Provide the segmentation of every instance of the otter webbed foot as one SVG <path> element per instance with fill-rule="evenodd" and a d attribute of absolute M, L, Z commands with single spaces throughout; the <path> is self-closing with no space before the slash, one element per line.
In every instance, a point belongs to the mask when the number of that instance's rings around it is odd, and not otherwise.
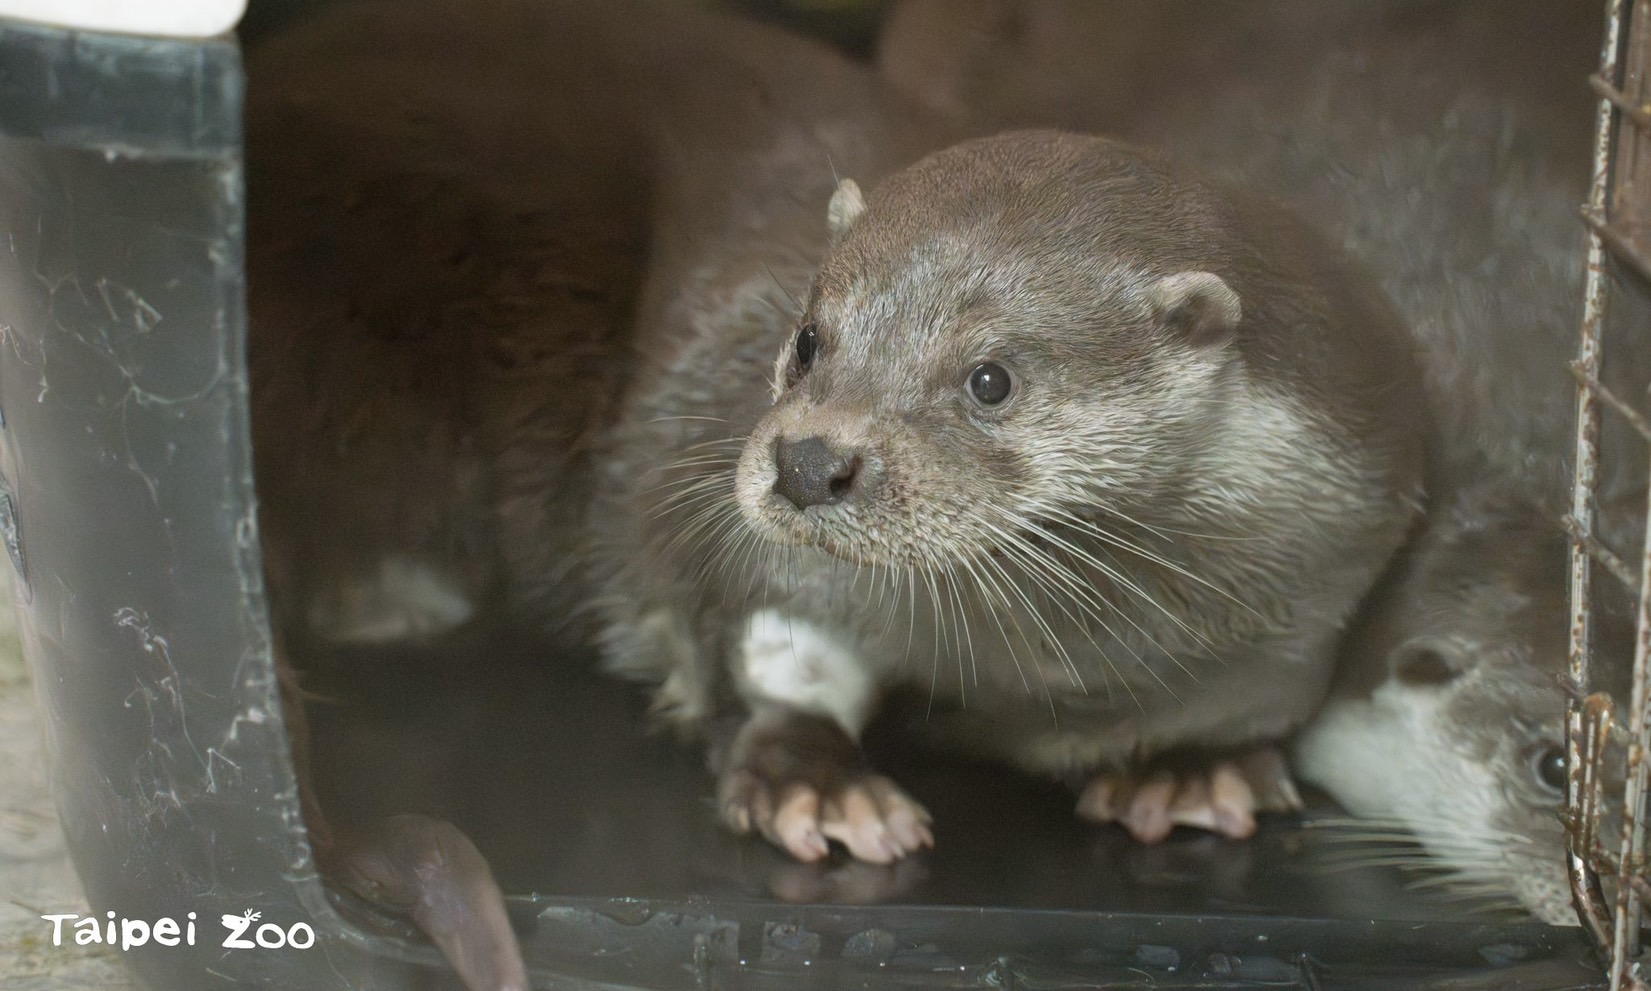
<path fill-rule="evenodd" d="M 719 779 L 718 798 L 724 822 L 738 834 L 756 832 L 804 863 L 821 860 L 829 854 L 829 841 L 839 841 L 857 861 L 886 865 L 934 844 L 929 813 L 889 779 L 870 771 L 859 748 L 833 720 L 790 712 L 771 712 L 753 717 L 737 735 Z"/>
<path fill-rule="evenodd" d="M 1081 817 L 1098 822 L 1118 822 L 1142 843 L 1159 843 L 1178 825 L 1201 829 L 1234 839 L 1248 838 L 1256 831 L 1256 813 L 1298 811 L 1303 805 L 1281 753 L 1273 746 L 1263 746 L 1236 756 L 1199 763 L 1151 767 L 1143 770 L 1105 773 L 1093 778 L 1080 795 L 1076 810 Z"/>

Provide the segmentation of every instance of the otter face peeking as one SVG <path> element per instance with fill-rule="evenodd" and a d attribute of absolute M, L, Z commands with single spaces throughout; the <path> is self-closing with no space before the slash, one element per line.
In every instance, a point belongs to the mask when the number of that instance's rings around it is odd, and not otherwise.
<path fill-rule="evenodd" d="M 1484 906 L 1522 911 L 1551 924 L 1576 925 L 1566 868 L 1564 689 L 1561 685 L 1567 656 L 1566 540 L 1550 509 L 1499 478 L 1459 493 L 1409 553 L 1394 581 L 1378 595 L 1347 639 L 1343 683 L 1295 742 L 1296 765 L 1305 779 L 1324 788 L 1359 819 L 1325 824 L 1358 857 L 1380 849 L 1395 863 L 1446 872 L 1431 882 Z M 1602 587 L 1595 616 L 1596 665 L 1609 684 L 1624 686 L 1632 645 L 1631 605 L 1624 596 Z M 1604 769 L 1607 842 L 1613 842 L 1620 824 L 1620 792 L 1625 769 L 1621 751 L 1612 749 Z M 1414 837 L 1429 855 L 1406 853 Z"/>

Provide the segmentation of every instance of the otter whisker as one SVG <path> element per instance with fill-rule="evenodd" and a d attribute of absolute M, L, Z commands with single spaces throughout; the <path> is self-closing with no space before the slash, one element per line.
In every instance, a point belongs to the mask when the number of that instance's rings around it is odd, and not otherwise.
<path fill-rule="evenodd" d="M 1097 590 L 1069 567 L 1047 555 L 1043 555 L 1046 565 L 1065 581 L 1074 592 L 1080 592 L 1085 603 L 1092 605 L 1104 605 L 1145 639 L 1149 645 L 1171 661 L 1194 685 L 1202 683 L 1197 675 L 1183 663 L 1174 651 L 1164 645 L 1125 609 Z M 1142 665 L 1148 664 L 1128 642 L 1106 623 L 1105 630 Z M 1194 644 L 1208 655 L 1214 656 L 1204 639 L 1193 630 Z M 1173 619 L 1173 613 L 1142 591 L 1144 600 L 1158 607 Z M 1183 628 L 1185 624 L 1178 622 Z"/>
<path fill-rule="evenodd" d="M 1009 614 L 1011 625 L 1021 632 L 1012 607 L 1008 602 L 1002 602 L 1003 610 L 994 608 L 994 603 L 988 598 L 984 611 L 998 631 L 1026 691 L 1030 694 L 1030 684 L 1014 643 L 1003 622 L 1002 611 Z M 977 599 L 990 594 L 994 587 L 987 583 L 992 580 L 974 560 L 966 558 L 957 563 L 967 573 L 970 580 L 970 589 Z M 1022 641 L 1026 639 L 1022 631 Z"/>
<path fill-rule="evenodd" d="M 695 580 L 704 580 L 715 573 L 728 571 L 725 566 L 731 555 L 737 551 L 740 541 L 745 538 L 740 529 L 740 519 L 736 510 L 724 513 L 707 531 L 703 539 L 691 548 L 689 552 L 698 555 L 707 543 L 715 548 L 698 565 L 694 573 Z"/>
<path fill-rule="evenodd" d="M 672 517 L 677 521 L 676 526 L 696 527 L 703 524 L 706 516 L 736 510 L 717 492 L 702 492 L 690 496 L 677 505 L 664 507 L 658 512 L 649 515 L 649 520 L 658 520 L 665 517 Z M 674 549 L 676 545 L 672 543 L 669 548 Z"/>
<path fill-rule="evenodd" d="M 673 553 L 689 540 L 699 536 L 720 516 L 725 515 L 730 509 L 724 501 L 709 497 L 701 500 L 691 508 L 678 507 L 674 513 L 681 518 L 667 532 L 672 535 L 662 549 L 667 553 Z M 695 544 L 695 550 L 701 545 Z"/>
<path fill-rule="evenodd" d="M 667 471 L 675 471 L 683 469 L 707 465 L 736 465 L 739 459 L 737 453 L 731 456 L 723 454 L 708 454 L 685 457 L 674 461 L 667 467 Z"/>
<path fill-rule="evenodd" d="M 958 625 L 960 635 L 963 641 L 963 650 L 967 653 L 972 684 L 978 687 L 980 683 L 979 678 L 978 661 L 974 646 L 972 633 L 969 627 L 969 611 L 963 600 L 962 592 L 957 581 L 954 565 L 949 561 L 944 568 L 945 584 L 952 603 L 952 613 Z M 960 677 L 962 676 L 962 651 L 959 659 Z"/>
<path fill-rule="evenodd" d="M 1240 599 L 1230 591 L 1193 572 L 1184 566 L 1100 526 L 1096 522 L 1077 515 L 1061 507 L 1053 505 L 1036 505 L 1031 509 L 1035 517 L 1053 519 L 1096 539 L 1129 553 L 1200 585 L 1253 614 L 1260 615 L 1251 605 Z"/>
<path fill-rule="evenodd" d="M 689 478 L 669 477 L 658 484 L 641 489 L 641 494 L 647 495 L 665 489 L 672 489 L 694 485 L 702 485 L 714 482 L 722 483 L 732 478 L 733 470 L 737 465 L 737 459 L 721 456 L 708 456 L 704 457 L 684 459 L 667 466 L 661 473 L 673 476 L 680 472 L 694 470 Z M 707 475 L 706 469 L 715 469 Z"/>
<path fill-rule="evenodd" d="M 1509 848 L 1535 844 L 1533 838 L 1493 827 L 1471 829 L 1444 819 L 1419 824 L 1425 835 L 1420 834 L 1398 819 L 1327 818 L 1308 822 L 1308 827 L 1323 830 L 1317 840 L 1330 843 L 1336 854 L 1329 869 L 1346 870 L 1370 867 L 1424 872 L 1424 876 L 1407 881 L 1407 889 L 1428 892 L 1448 900 L 1477 902 L 1485 909 L 1526 911 L 1510 884 L 1507 859 Z"/>
<path fill-rule="evenodd" d="M 1159 611 L 1190 637 L 1212 657 L 1216 656 L 1207 637 L 1189 625 L 1187 621 L 1159 601 L 1121 570 L 1099 559 L 1048 530 L 1040 528 L 1036 533 L 1039 539 L 1050 543 L 1098 571 L 1112 583 L 1136 596 Z M 1037 554 L 1052 567 L 1070 575 L 1074 585 L 1091 590 L 1090 602 L 1096 605 L 1103 604 L 1145 635 L 1145 630 L 1118 605 L 1093 590 L 1093 583 L 1085 580 L 1040 549 Z M 1017 526 L 1013 532 L 1024 535 L 1029 527 Z M 1172 653 L 1153 642 L 1167 654 Z"/>
<path fill-rule="evenodd" d="M 1090 586 L 1064 566 L 1050 557 L 1018 532 L 1003 533 L 1003 548 L 1016 557 L 1025 572 L 1036 581 L 1058 583 L 1086 616 L 1098 625 L 1120 646 L 1172 697 L 1179 699 L 1178 695 L 1161 676 L 1095 609 L 1104 606 L 1119 614 L 1196 683 L 1197 679 L 1177 658 L 1115 604 L 1098 595 Z M 1112 663 L 1106 653 L 1087 631 L 1086 626 L 1057 600 L 1050 600 L 1071 619 L 1128 688 L 1128 681 Z M 1131 690 L 1131 695 L 1140 706 L 1140 701 Z"/>
<path fill-rule="evenodd" d="M 655 473 L 664 479 L 657 484 L 640 489 L 640 494 L 647 495 L 667 489 L 695 491 L 702 487 L 718 485 L 727 485 L 732 496 L 732 481 L 738 462 L 737 454 L 733 456 L 721 455 L 704 455 L 679 458 L 657 469 Z M 674 478 L 675 473 L 697 468 L 692 478 L 684 479 Z M 654 506 L 667 504 L 668 500 L 662 500 Z M 719 469 L 706 473 L 705 468 Z"/>
<path fill-rule="evenodd" d="M 1337 858 L 1318 865 L 1327 873 L 1339 874 L 1372 869 L 1438 869 L 1439 865 L 1430 860 L 1425 853 L 1418 852 L 1408 855 L 1399 853 L 1381 854 L 1373 854 L 1368 856 Z"/>
<path fill-rule="evenodd" d="M 1064 668 L 1072 679 L 1074 684 L 1087 695 L 1087 687 L 1076 664 L 1055 632 L 1029 597 L 1015 582 L 1006 580 L 1005 584 L 1014 594 L 1038 628 L 1040 633 L 1059 655 Z M 992 584 L 1004 606 L 1013 617 L 1015 610 L 1002 588 L 994 577 Z M 1035 577 L 1022 566 L 1022 571 L 1037 581 Z M 1042 686 L 1048 692 L 1048 686 L 1046 680 Z M 1068 613 L 1068 618 L 1076 622 L 1078 621 Z M 1101 649 L 1096 645 L 1097 652 Z M 1039 668 L 1042 682 L 1041 668 Z"/>
<path fill-rule="evenodd" d="M 1117 518 L 1133 527 L 1142 530 L 1168 542 L 1173 543 L 1172 535 L 1207 540 L 1250 541 L 1262 539 L 1254 535 L 1224 534 L 1202 531 L 1189 530 L 1158 524 L 1150 524 L 1126 514 L 1115 505 L 1097 498 L 1090 501 L 1093 506 L 1108 516 Z"/>
<path fill-rule="evenodd" d="M 805 312 L 805 308 L 795 295 L 790 292 L 779 279 L 770 266 L 765 263 L 764 268 L 776 287 L 792 303 L 793 311 L 788 314 L 776 305 L 774 307 L 775 311 L 792 318 L 798 318 Z M 767 297 L 761 297 L 767 302 L 772 303 Z"/>
<path fill-rule="evenodd" d="M 965 652 L 963 641 L 965 631 L 959 618 L 956 592 L 946 567 L 942 565 L 937 567 L 937 590 L 942 596 L 941 605 L 948 628 L 949 651 L 955 657 L 959 679 L 960 692 L 966 684 L 978 688 L 978 679 L 968 680 L 965 669 Z M 948 641 L 941 641 L 943 645 Z"/>
<path fill-rule="evenodd" d="M 1129 683 L 1090 632 L 1087 623 L 1072 612 L 1061 599 L 1050 595 L 1052 582 L 1067 585 L 1073 580 L 1068 574 L 1048 574 L 1042 563 L 1025 555 L 1036 549 L 1016 539 L 1006 532 L 1001 549 L 1043 595 L 1044 600 L 1061 612 L 1076 628 L 1110 670 L 1116 675 L 1138 708 L 1142 705 Z M 1040 611 L 1011 583 L 1025 603 L 1028 610 L 1037 620 L 1044 635 L 1060 654 L 1075 683 L 1088 694 L 1081 674 L 1061 639 L 1043 618 Z M 1119 638 L 1106 621 L 1085 605 L 1083 589 L 1068 587 L 1072 599 L 1089 620 L 1097 624 L 1141 663 L 1146 664 L 1125 641 Z M 1110 694 L 1110 678 L 1105 682 Z"/>
<path fill-rule="evenodd" d="M 656 520 L 669 515 L 681 515 L 686 520 L 697 520 L 716 509 L 739 510 L 728 494 L 728 472 L 720 473 L 691 482 L 654 503 L 654 511 L 648 518 Z"/>
<path fill-rule="evenodd" d="M 780 549 L 743 524 L 743 519 L 736 506 L 731 503 L 726 529 L 734 531 L 734 540 L 723 540 L 722 548 L 707 565 L 724 572 L 724 604 L 728 602 L 728 594 L 734 578 L 743 572 L 746 576 L 744 595 L 749 598 L 757 582 L 772 571 L 770 564 Z M 752 566 L 754 556 L 759 566 Z M 766 602 L 767 589 L 765 585 L 764 592 Z"/>
<path fill-rule="evenodd" d="M 1020 633 L 1023 641 L 1030 645 L 1020 627 L 1011 604 L 1001 598 L 1001 590 L 996 589 L 995 580 L 977 568 L 972 560 L 965 559 L 962 563 L 972 578 L 976 589 L 982 591 L 995 590 L 1018 633 Z M 998 629 L 1026 691 L 1030 694 L 1030 684 L 1019 657 L 997 610 L 988 601 L 986 611 Z"/>
<path fill-rule="evenodd" d="M 778 552 L 778 548 L 750 530 L 745 530 L 736 540 L 722 559 L 729 562 L 739 561 L 724 569 L 723 594 L 723 604 L 726 609 L 736 577 L 743 574 L 746 579 L 741 594 L 742 600 L 750 600 L 762 575 L 772 574 L 774 557 Z M 764 582 L 763 591 L 763 603 L 767 606 L 768 587 Z"/>
<path fill-rule="evenodd" d="M 935 629 L 931 682 L 930 708 L 931 714 L 934 698 L 934 687 L 937 683 L 944 635 L 944 623 L 940 607 L 940 598 L 935 576 L 931 566 L 925 563 L 922 575 L 928 590 Z M 959 705 L 966 708 L 967 690 L 960 677 L 959 694 Z"/>
<path fill-rule="evenodd" d="M 680 415 L 661 415 L 645 421 L 648 425 L 653 425 L 671 422 L 688 421 L 700 421 L 718 423 L 726 423 L 731 422 L 726 418 L 697 414 L 682 414 Z"/>
<path fill-rule="evenodd" d="M 898 602 L 894 597 L 890 578 L 891 568 L 880 563 L 873 563 L 870 569 L 870 580 L 873 590 L 873 601 L 870 607 L 873 612 L 882 612 L 885 616 L 885 623 L 880 636 L 886 636 Z M 889 598 L 889 607 L 885 610 L 884 603 L 885 596 Z"/>
<path fill-rule="evenodd" d="M 728 446 L 738 451 L 742 450 L 748 441 L 748 437 L 744 436 L 726 437 L 713 438 L 697 442 L 683 447 L 683 452 L 693 452 L 721 446 Z"/>
<path fill-rule="evenodd" d="M 1189 637 L 1193 648 L 1208 658 L 1224 665 L 1225 661 L 1214 648 L 1214 644 L 1210 637 L 1185 620 L 1180 613 L 1166 605 L 1149 590 L 1132 578 L 1120 585 L 1124 590 L 1155 608 L 1172 621 L 1177 628 Z M 1093 569 L 1102 563 L 1100 559 L 1062 546 L 1063 541 L 1054 541 L 1058 548 L 1072 556 L 1081 555 L 1074 570 L 1081 569 L 1086 565 Z M 1103 567 L 1099 568 L 1103 577 L 1116 584 L 1115 576 L 1127 576 L 1129 572 L 1109 556 Z M 1102 596 L 1119 614 L 1127 619 L 1132 618 L 1120 606 L 1113 604 L 1109 598 Z M 1040 531 L 1040 536 L 1046 537 L 1051 536 L 1047 531 Z M 1093 583 L 1086 581 L 1086 586 Z M 1183 612 L 1186 605 L 1183 601 Z"/>
<path fill-rule="evenodd" d="M 1487 823 L 1476 823 L 1471 829 L 1445 818 L 1423 820 L 1375 817 L 1323 816 L 1307 821 L 1304 825 L 1310 829 L 1323 831 L 1317 838 L 1320 842 L 1334 842 L 1351 837 L 1362 840 L 1413 841 L 1418 837 L 1417 826 L 1425 826 L 1430 844 L 1436 837 L 1442 842 L 1447 839 L 1460 841 L 1474 848 L 1504 847 L 1510 844 L 1529 844 L 1536 842 L 1529 836 L 1501 829 Z"/>
<path fill-rule="evenodd" d="M 1058 706 L 1042 665 L 1037 663 L 1038 650 L 1020 621 L 1017 609 L 1003 588 L 1006 584 L 1023 601 L 1029 619 L 1043 631 L 1042 635 L 1054 648 L 1060 656 L 1063 666 L 1084 694 L 1089 692 L 1077 667 L 1038 609 L 1031 603 L 1019 586 L 1003 574 L 1001 582 L 983 563 L 976 589 L 998 600 L 1029 655 L 1051 715 L 1051 726 L 1058 729 L 1060 722 Z M 988 613 L 998 625 L 1025 690 L 1030 694 L 1031 690 L 1019 657 L 1004 628 L 997 609 L 988 600 L 985 604 Z M 1102 673 L 1109 700 L 1111 696 L 1110 681 Z M 975 567 L 971 561 L 968 566 L 973 574 Z"/>
<path fill-rule="evenodd" d="M 867 567 L 857 568 L 849 583 L 850 593 L 859 587 L 861 578 L 867 583 L 867 597 L 863 602 L 863 609 L 869 613 L 883 613 L 883 628 L 878 631 L 878 639 L 885 639 L 888 635 L 888 629 L 893 623 L 893 608 L 883 611 L 883 596 L 888 595 L 888 567 L 881 562 L 869 562 Z"/>
<path fill-rule="evenodd" d="M 727 479 L 720 477 L 706 477 L 675 487 L 671 492 L 655 501 L 649 515 L 649 519 L 657 519 L 674 511 L 680 511 L 706 499 L 727 500 L 729 496 L 725 489 L 728 485 Z"/>
<path fill-rule="evenodd" d="M 903 614 L 907 620 L 908 631 L 906 647 L 902 654 L 909 652 L 912 630 L 915 624 L 916 602 L 916 592 L 909 568 L 897 566 L 886 565 L 884 569 L 890 605 L 887 615 L 884 636 L 890 636 L 890 631 L 896 627 L 898 618 Z"/>
<path fill-rule="evenodd" d="M 1118 550 L 1141 558 L 1212 592 L 1256 616 L 1261 614 L 1229 590 L 1221 587 L 1172 560 L 1077 516 L 1055 509 L 1038 516 L 1061 524 Z M 1101 560 L 1046 527 L 1038 531 L 1040 537 L 1056 544 L 1153 604 L 1159 604 L 1118 566 Z M 1182 623 L 1183 628 L 1195 637 L 1204 636 Z M 1173 619 L 1179 619 L 1167 610 L 1166 615 Z"/>
<path fill-rule="evenodd" d="M 917 596 L 916 576 L 913 568 L 903 568 L 906 586 L 908 629 L 905 646 L 900 655 L 903 659 L 911 656 L 915 635 L 915 619 L 918 607 Z M 931 709 L 934 695 L 935 680 L 931 672 L 931 686 L 930 699 Z"/>

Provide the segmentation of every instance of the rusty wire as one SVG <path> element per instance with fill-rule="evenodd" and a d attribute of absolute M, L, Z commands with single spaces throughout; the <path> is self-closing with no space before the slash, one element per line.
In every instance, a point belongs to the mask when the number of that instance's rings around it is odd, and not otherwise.
<path fill-rule="evenodd" d="M 1651 279 L 1643 231 L 1651 211 L 1651 192 L 1639 187 L 1651 173 L 1651 117 L 1646 104 L 1651 74 L 1651 0 L 1634 0 L 1623 88 L 1619 90 L 1619 51 L 1623 50 L 1625 0 L 1608 0 L 1599 72 L 1589 82 L 1600 101 L 1597 112 L 1590 198 L 1582 213 L 1588 229 L 1587 280 L 1578 356 L 1573 368 L 1578 384 L 1573 503 L 1566 524 L 1571 537 L 1571 634 L 1568 672 L 1572 689 L 1567 711 L 1568 807 L 1568 858 L 1573 897 L 1581 923 L 1609 957 L 1610 991 L 1648 988 L 1637 962 L 1642 917 L 1651 886 L 1645 879 L 1646 847 L 1645 798 L 1651 790 L 1651 488 L 1646 509 L 1647 527 L 1637 576 L 1596 539 L 1596 516 L 1601 406 L 1623 416 L 1644 438 L 1648 423 L 1630 404 L 1607 391 L 1600 381 L 1603 333 L 1609 298 L 1608 257 L 1626 270 Z M 1605 765 L 1615 705 L 1608 693 L 1590 691 L 1592 564 L 1597 561 L 1636 595 L 1639 604 L 1626 744 L 1628 759 L 1620 826 L 1613 851 L 1603 831 Z M 1601 878 L 1609 875 L 1613 883 L 1611 900 L 1605 899 Z"/>
<path fill-rule="evenodd" d="M 1569 521 L 1579 538 L 1571 543 L 1570 564 L 1571 621 L 1568 666 L 1571 689 L 1567 710 L 1567 756 L 1568 862 L 1573 898 L 1582 924 L 1603 948 L 1612 944 L 1610 912 L 1606 909 L 1592 856 L 1598 821 L 1587 816 L 1599 810 L 1589 800 L 1600 769 L 1585 761 L 1585 754 L 1599 754 L 1598 735 L 1590 732 L 1585 700 L 1591 684 L 1592 558 L 1588 550 L 1595 533 L 1600 417 L 1598 396 L 1591 384 L 1599 382 L 1602 327 L 1608 296 L 1603 239 L 1589 227 L 1585 305 L 1575 369 L 1578 379 L 1573 496 Z M 1588 209 L 1603 214 L 1606 204 L 1614 105 L 1602 98 L 1597 112 L 1592 181 Z M 1609 0 L 1599 74 L 1601 80 L 1616 80 L 1623 0 Z"/>

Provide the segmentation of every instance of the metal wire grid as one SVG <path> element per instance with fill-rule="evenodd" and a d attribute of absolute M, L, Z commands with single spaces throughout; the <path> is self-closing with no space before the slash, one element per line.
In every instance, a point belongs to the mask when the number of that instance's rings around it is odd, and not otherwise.
<path fill-rule="evenodd" d="M 1572 690 L 1567 712 L 1569 864 L 1573 896 L 1581 922 L 1610 959 L 1610 990 L 1651 991 L 1639 958 L 1641 918 L 1651 893 L 1646 877 L 1645 797 L 1651 788 L 1651 576 L 1651 502 L 1647 508 L 1647 532 L 1637 574 L 1595 539 L 1601 405 L 1623 417 L 1650 444 L 1651 422 L 1600 383 L 1603 333 L 1610 295 L 1609 261 L 1651 281 L 1651 0 L 1608 0 L 1599 72 L 1590 82 L 1599 96 L 1590 195 L 1582 214 L 1589 231 L 1584 312 L 1575 371 L 1578 381 L 1573 502 L 1568 523 L 1572 535 L 1570 591 L 1572 605 L 1569 668 Z M 1626 739 L 1627 769 L 1618 835 L 1606 836 L 1605 762 L 1611 749 L 1617 706 L 1607 691 L 1591 693 L 1592 564 L 1599 563 L 1638 596 L 1637 626 Z"/>

